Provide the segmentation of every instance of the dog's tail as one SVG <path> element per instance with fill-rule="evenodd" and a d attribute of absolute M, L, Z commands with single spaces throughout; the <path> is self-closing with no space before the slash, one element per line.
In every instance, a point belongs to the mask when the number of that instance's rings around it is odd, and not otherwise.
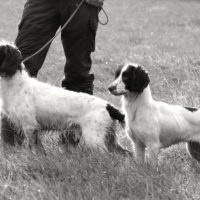
<path fill-rule="evenodd" d="M 107 110 L 109 114 L 112 119 L 117 120 L 123 125 L 125 124 L 125 115 L 122 113 L 116 108 L 112 105 L 108 103 L 106 107 Z"/>

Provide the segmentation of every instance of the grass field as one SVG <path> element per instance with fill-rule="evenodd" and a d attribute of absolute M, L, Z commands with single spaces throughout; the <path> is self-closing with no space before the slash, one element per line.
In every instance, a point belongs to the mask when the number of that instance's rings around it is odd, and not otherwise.
<path fill-rule="evenodd" d="M 12 153 L 6 159 L 1 150 L 0 155 L 0 200 L 7 200 L 12 199 L 23 200 L 76 200 L 80 199 L 89 200 L 145 200 L 149 199 L 184 200 L 200 200 L 200 165 L 188 155 L 185 144 L 180 144 L 162 151 L 159 156 L 159 168 L 156 170 L 147 165 L 137 165 L 133 159 L 125 158 L 113 154 L 102 155 L 97 152 L 78 149 L 72 154 L 65 154 L 60 151 L 55 139 L 55 133 L 49 133 L 43 140 L 47 152 L 47 156 L 34 157 L 23 151 Z M 151 87 L 154 98 L 176 104 L 200 107 L 200 19 L 200 2 L 196 0 L 115 0 L 105 1 L 105 8 L 109 16 L 109 24 L 105 26 L 99 26 L 97 37 L 96 51 L 93 55 L 94 64 L 92 69 L 96 76 L 95 85 L 95 94 L 120 106 L 120 99 L 112 96 L 108 92 L 107 87 L 113 79 L 113 75 L 117 65 L 127 60 L 141 63 L 148 69 L 151 79 Z M 0 39 L 14 41 L 17 31 L 17 25 L 20 19 L 25 0 L 0 0 L 1 4 L 0 9 Z M 53 43 L 45 63 L 39 75 L 39 79 L 58 86 L 63 75 L 63 67 L 65 60 L 60 40 L 58 37 Z M 104 21 L 104 17 L 101 12 L 100 19 Z M 119 136 L 124 139 L 122 132 Z"/>

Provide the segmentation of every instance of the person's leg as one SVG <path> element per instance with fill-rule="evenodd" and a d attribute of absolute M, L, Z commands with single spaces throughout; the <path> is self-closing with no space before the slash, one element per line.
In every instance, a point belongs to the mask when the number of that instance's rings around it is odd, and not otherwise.
<path fill-rule="evenodd" d="M 64 79 L 62 81 L 62 87 L 70 90 L 92 94 L 93 94 L 93 87 L 94 75 L 89 73 L 92 65 L 91 54 L 95 49 L 95 40 L 98 23 L 98 8 L 87 5 L 89 4 L 84 3 L 74 17 L 68 26 L 62 32 L 61 36 L 66 58 L 66 62 L 64 71 L 65 75 Z M 60 7 L 62 26 L 68 18 L 70 14 L 74 11 L 79 0 L 69 0 L 67 5 L 65 0 L 61 0 L 63 4 L 60 5 Z"/>
<path fill-rule="evenodd" d="M 60 19 L 58 9 L 58 1 L 52 0 L 28 0 L 25 5 L 21 21 L 18 28 L 18 34 L 15 41 L 16 45 L 22 53 L 23 58 L 26 58 L 36 52 L 54 36 L 57 30 L 60 25 Z M 40 68 L 41 68 L 44 61 L 50 45 L 48 45 L 43 51 L 33 57 L 29 60 L 24 63 L 30 75 L 36 77 Z"/>
<path fill-rule="evenodd" d="M 22 17 L 21 22 L 19 26 L 18 34 L 15 42 L 17 46 L 22 53 L 23 59 L 34 53 L 46 43 L 50 38 L 54 36 L 57 29 L 59 27 L 60 21 L 57 4 L 55 0 L 29 0 L 25 5 Z M 2 115 L 1 122 L 1 134 L 3 141 L 11 145 L 15 145 L 15 135 L 17 135 L 16 131 L 12 127 L 9 121 L 6 117 Z M 39 54 L 35 56 L 25 63 L 27 69 L 31 76 L 36 76 L 43 63 L 47 53 L 49 47 L 48 47 Z M 20 143 L 23 141 L 23 137 L 19 138 L 16 138 L 17 142 Z"/>

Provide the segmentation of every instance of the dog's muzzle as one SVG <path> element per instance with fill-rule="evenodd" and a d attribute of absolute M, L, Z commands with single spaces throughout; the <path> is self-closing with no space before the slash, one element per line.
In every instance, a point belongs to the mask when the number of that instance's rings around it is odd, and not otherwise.
<path fill-rule="evenodd" d="M 108 88 L 108 90 L 111 92 L 109 93 L 113 93 L 116 89 L 116 86 L 115 86 L 111 84 Z"/>
<path fill-rule="evenodd" d="M 118 91 L 116 85 L 112 84 L 108 87 L 109 92 L 114 95 L 117 96 L 124 95 L 128 92 L 124 90 L 120 91 L 122 90 Z"/>

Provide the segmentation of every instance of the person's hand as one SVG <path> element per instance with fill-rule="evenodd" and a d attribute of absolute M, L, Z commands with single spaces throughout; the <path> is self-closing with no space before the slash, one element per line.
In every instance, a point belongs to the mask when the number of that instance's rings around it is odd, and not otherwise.
<path fill-rule="evenodd" d="M 85 0 L 86 2 L 87 3 L 93 6 L 98 7 L 102 6 L 104 1 L 105 0 Z"/>

